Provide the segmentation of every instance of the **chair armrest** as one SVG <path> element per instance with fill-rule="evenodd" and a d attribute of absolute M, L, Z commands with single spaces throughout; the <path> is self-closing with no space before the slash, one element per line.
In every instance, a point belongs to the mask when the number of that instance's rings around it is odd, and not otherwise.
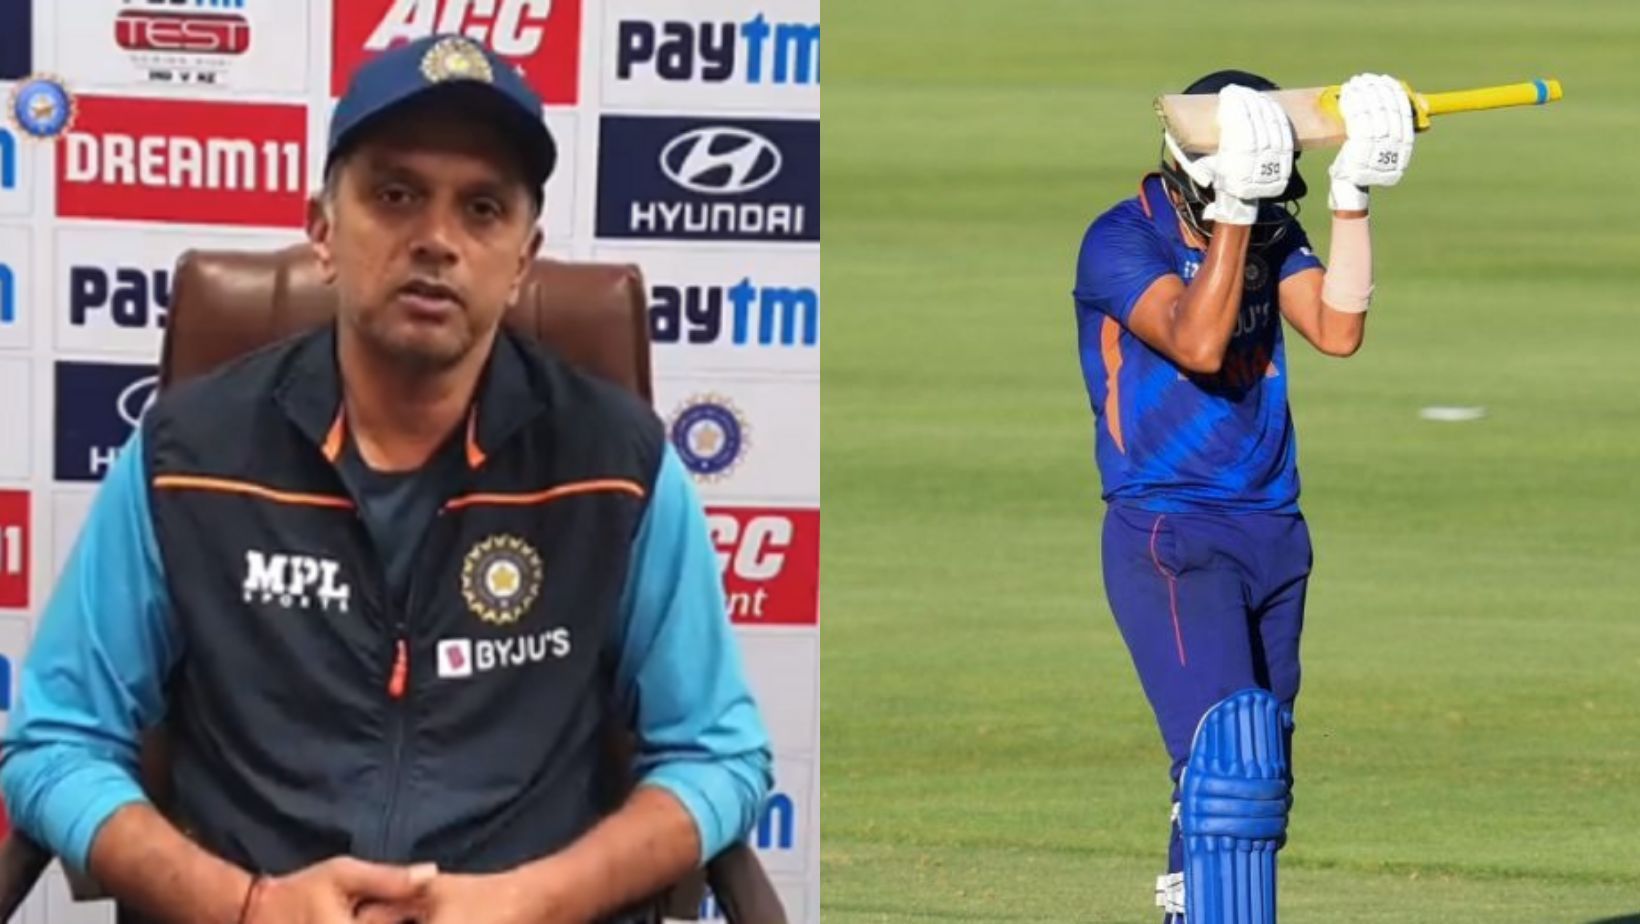
<path fill-rule="evenodd" d="M 778 896 L 757 855 L 747 843 L 739 842 L 726 849 L 707 864 L 707 880 L 718 904 L 722 909 L 729 924 L 786 924 L 787 918 Z"/>

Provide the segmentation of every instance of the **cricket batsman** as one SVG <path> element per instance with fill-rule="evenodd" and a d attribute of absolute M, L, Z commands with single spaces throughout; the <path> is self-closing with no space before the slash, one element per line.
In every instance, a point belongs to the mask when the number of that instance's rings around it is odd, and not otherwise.
<path fill-rule="evenodd" d="M 1216 94 L 1220 145 L 1213 154 L 1192 157 L 1165 131 L 1161 168 L 1141 179 L 1139 194 L 1108 209 L 1091 224 L 1081 244 L 1074 290 L 1081 365 L 1096 424 L 1096 457 L 1107 507 L 1102 532 L 1103 575 L 1108 600 L 1171 759 L 1173 812 L 1167 871 L 1156 884 L 1165 924 L 1270 924 L 1275 921 L 1275 855 L 1284 843 L 1291 801 L 1293 708 L 1300 686 L 1299 644 L 1313 549 L 1301 510 L 1282 321 L 1327 356 L 1348 357 L 1362 345 L 1374 274 L 1368 206 L 1370 190 L 1398 183 L 1410 161 L 1415 134 L 1411 106 L 1403 85 L 1388 76 L 1361 73 L 1343 84 L 1338 104 L 1348 136 L 1330 166 L 1331 245 L 1324 266 L 1295 216 L 1307 186 L 1295 169 L 1294 129 L 1281 107 L 1259 91 L 1278 89 L 1268 79 L 1240 71 L 1218 71 L 1186 87 L 1186 94 Z"/>

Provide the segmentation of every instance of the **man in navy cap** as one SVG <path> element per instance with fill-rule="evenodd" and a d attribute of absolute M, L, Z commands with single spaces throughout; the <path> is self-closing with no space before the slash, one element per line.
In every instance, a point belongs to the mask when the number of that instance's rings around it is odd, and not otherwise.
<path fill-rule="evenodd" d="M 1291 799 L 1292 711 L 1300 686 L 1299 644 L 1312 557 L 1309 530 L 1300 510 L 1294 427 L 1288 404 L 1283 321 L 1323 354 L 1346 358 L 1360 348 L 1373 285 L 1368 190 L 1397 184 L 1410 161 L 1414 137 L 1409 98 L 1400 83 L 1385 75 L 1361 74 L 1342 85 L 1339 103 L 1348 137 L 1330 166 L 1330 265 L 1322 266 L 1295 214 L 1306 187 L 1295 170 L 1294 132 L 1267 79 L 1245 71 L 1218 71 L 1193 83 L 1184 92 L 1216 95 L 1220 143 L 1213 154 L 1192 158 L 1165 132 L 1161 169 L 1142 178 L 1138 195 L 1106 209 L 1086 230 L 1079 253 L 1074 292 L 1081 362 L 1095 427 L 1096 459 L 1107 503 L 1101 543 L 1105 592 L 1168 753 L 1174 800 L 1167 869 L 1155 893 L 1168 924 L 1270 924 L 1275 918 L 1275 854 L 1284 844 Z"/>
<path fill-rule="evenodd" d="M 655 919 L 642 901 L 747 833 L 771 784 L 769 742 L 744 676 L 700 502 L 652 410 L 618 388 L 583 375 L 500 324 L 539 249 L 542 189 L 556 158 L 540 102 L 508 64 L 465 36 L 437 36 L 387 52 L 361 68 L 336 110 L 323 186 L 308 227 L 321 267 L 338 292 L 337 322 L 262 350 L 162 394 L 109 472 L 38 628 L 3 747 L 0 784 L 15 825 L 148 918 L 180 924 L 639 922 Z M 173 802 L 161 816 L 137 782 L 138 736 L 163 718 L 173 746 Z M 611 723 L 637 732 L 634 766 L 615 766 L 603 734 Z"/>

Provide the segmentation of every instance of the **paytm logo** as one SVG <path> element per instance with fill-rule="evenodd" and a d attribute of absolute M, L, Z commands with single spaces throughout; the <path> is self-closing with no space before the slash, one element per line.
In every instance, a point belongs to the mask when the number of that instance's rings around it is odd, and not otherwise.
<path fill-rule="evenodd" d="M 338 579 L 340 565 L 332 559 L 292 553 L 269 553 L 254 549 L 246 551 L 245 576 L 243 582 L 243 598 L 246 603 L 275 604 L 285 609 L 311 609 L 347 611 L 351 593 L 350 585 Z"/>
<path fill-rule="evenodd" d="M 10 712 L 13 704 L 13 677 L 12 662 L 10 658 L 4 655 L 0 655 L 0 712 Z"/>
<path fill-rule="evenodd" d="M 738 82 L 750 85 L 813 85 L 819 83 L 820 27 L 818 22 L 771 21 L 762 12 L 741 21 L 622 20 L 617 27 L 616 79 L 627 81 L 640 74 L 650 74 L 663 81 L 718 83 Z"/>
<path fill-rule="evenodd" d="M 664 344 L 703 344 L 728 343 L 737 346 L 813 347 L 818 343 L 820 298 L 815 288 L 756 285 L 748 276 L 729 286 L 652 286 L 649 314 L 652 341 Z"/>
<path fill-rule="evenodd" d="M 69 322 L 76 327 L 109 323 L 118 328 L 164 328 L 171 293 L 171 272 L 167 269 L 150 270 L 134 267 L 117 267 L 111 270 L 92 265 L 74 265 L 69 268 Z"/>
<path fill-rule="evenodd" d="M 56 403 L 55 478 L 61 481 L 100 481 L 154 400 L 158 381 L 155 366 L 145 364 L 91 363 L 62 361 L 55 366 Z"/>

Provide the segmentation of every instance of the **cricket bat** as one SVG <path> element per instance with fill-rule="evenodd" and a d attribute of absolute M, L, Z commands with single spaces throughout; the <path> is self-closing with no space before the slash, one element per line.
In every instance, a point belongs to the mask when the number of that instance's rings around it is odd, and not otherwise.
<path fill-rule="evenodd" d="M 1430 94 L 1419 93 L 1403 82 L 1412 108 L 1415 130 L 1421 132 L 1430 128 L 1432 116 L 1518 106 L 1541 105 L 1563 98 L 1560 82 L 1554 79 L 1539 79 L 1515 84 Z M 1345 141 L 1345 127 L 1338 108 L 1339 85 L 1274 91 L 1267 94 L 1279 103 L 1292 121 L 1298 150 L 1334 147 Z M 1206 154 L 1214 152 L 1218 146 L 1217 95 L 1166 94 L 1155 99 L 1155 110 L 1166 128 L 1188 154 Z"/>

